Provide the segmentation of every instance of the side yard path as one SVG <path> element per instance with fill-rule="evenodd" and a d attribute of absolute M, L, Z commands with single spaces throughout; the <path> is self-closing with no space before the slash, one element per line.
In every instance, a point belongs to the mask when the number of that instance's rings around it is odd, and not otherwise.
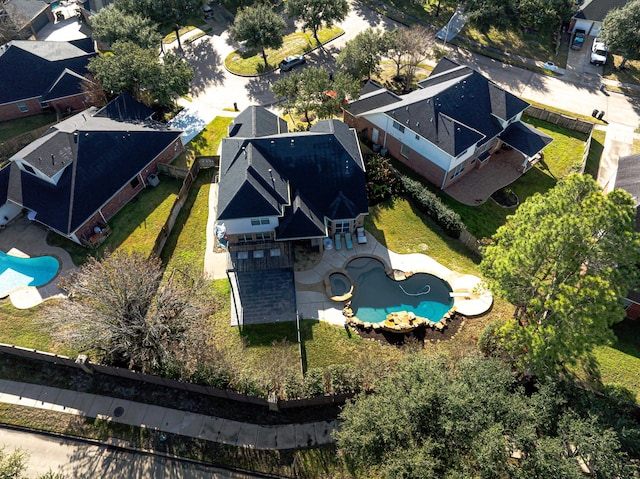
<path fill-rule="evenodd" d="M 259 425 L 211 416 L 116 398 L 33 384 L 0 379 L 0 403 L 10 404 L 92 418 L 145 428 L 151 430 L 210 441 L 232 446 L 263 450 L 285 450 L 333 444 L 332 432 L 338 428 L 337 420 L 281 425 Z"/>

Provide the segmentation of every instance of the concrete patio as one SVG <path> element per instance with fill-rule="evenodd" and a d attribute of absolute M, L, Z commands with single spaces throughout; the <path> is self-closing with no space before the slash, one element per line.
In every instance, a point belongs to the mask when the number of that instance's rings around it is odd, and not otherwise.
<path fill-rule="evenodd" d="M 509 150 L 501 149 L 490 156 L 485 165 L 476 168 L 464 175 L 452 185 L 444 190 L 451 197 L 464 204 L 477 207 L 487 201 L 494 192 L 511 184 L 524 174 L 523 169 L 524 156 L 516 150 Z"/>

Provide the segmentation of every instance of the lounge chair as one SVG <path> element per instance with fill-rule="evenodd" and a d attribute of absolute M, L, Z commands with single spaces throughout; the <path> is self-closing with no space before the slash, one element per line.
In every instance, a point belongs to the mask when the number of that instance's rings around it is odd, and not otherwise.
<path fill-rule="evenodd" d="M 340 250 L 342 249 L 342 236 L 340 233 L 336 233 L 335 236 L 334 241 L 335 245 L 335 249 L 339 251 Z"/>
<path fill-rule="evenodd" d="M 349 250 L 353 249 L 353 245 L 351 235 L 352 234 L 347 232 L 346 234 L 345 232 L 345 242 L 347 250 Z"/>
<path fill-rule="evenodd" d="M 358 244 L 366 244 L 367 240 L 365 232 L 364 227 L 359 227 L 356 229 L 357 235 L 357 240 Z"/>

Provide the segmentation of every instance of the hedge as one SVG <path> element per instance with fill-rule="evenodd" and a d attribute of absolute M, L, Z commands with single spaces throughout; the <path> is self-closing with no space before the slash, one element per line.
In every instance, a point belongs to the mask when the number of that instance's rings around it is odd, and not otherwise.
<path fill-rule="evenodd" d="M 448 235 L 455 238 L 459 238 L 461 232 L 464 228 L 464 224 L 458 214 L 447 206 L 432 192 L 419 182 L 403 175 L 401 181 L 406 192 L 416 205 L 419 210 L 426 214 L 439 224 Z"/>

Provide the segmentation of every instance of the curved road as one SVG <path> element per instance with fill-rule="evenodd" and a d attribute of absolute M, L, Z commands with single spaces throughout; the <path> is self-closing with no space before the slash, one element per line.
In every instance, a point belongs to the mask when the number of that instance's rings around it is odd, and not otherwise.
<path fill-rule="evenodd" d="M 6 446 L 8 454 L 18 447 L 29 454 L 26 477 L 36 477 L 45 473 L 50 469 L 54 472 L 63 474 L 66 479 L 99 478 L 135 479 L 150 478 L 183 479 L 259 479 L 263 477 L 219 469 L 176 459 L 96 445 L 78 440 L 64 439 L 51 436 L 0 428 L 0 447 Z"/>

